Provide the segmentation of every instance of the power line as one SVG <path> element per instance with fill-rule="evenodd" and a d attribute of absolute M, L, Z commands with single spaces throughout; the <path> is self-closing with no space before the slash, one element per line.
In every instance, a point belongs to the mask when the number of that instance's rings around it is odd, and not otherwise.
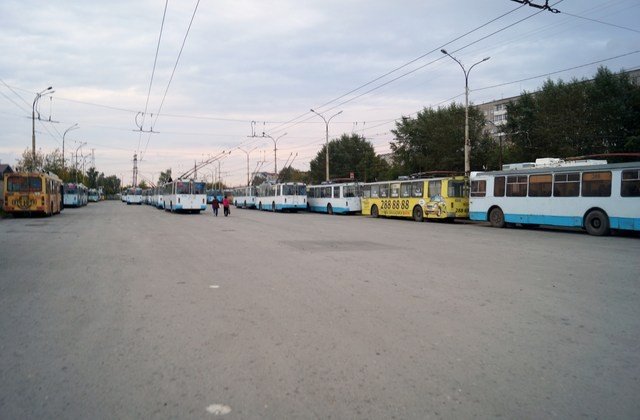
<path fill-rule="evenodd" d="M 166 0 L 165 3 L 161 25 L 160 31 L 157 44 L 151 76 L 144 110 L 142 117 L 142 122 L 140 126 L 140 132 L 138 145 L 137 149 L 138 151 L 140 147 L 140 143 L 142 135 L 142 129 L 146 115 L 152 87 L 155 72 L 156 68 L 159 51 L 163 30 L 168 4 L 168 0 Z"/>
<path fill-rule="evenodd" d="M 171 84 L 180 59 L 193 22 L 199 6 L 200 0 L 197 0 L 191 19 L 186 32 L 178 55 L 175 63 L 168 83 L 167 84 L 166 88 L 155 118 L 151 128 L 152 130 L 156 123 L 165 101 L 169 88 Z M 142 161 L 148 147 L 149 141 L 151 137 L 151 134 L 149 134 L 145 148 L 143 153 L 141 153 L 140 162 Z"/>
<path fill-rule="evenodd" d="M 382 79 L 414 63 L 446 46 L 467 36 L 474 32 L 479 30 L 488 25 L 518 10 L 519 8 L 512 10 L 497 17 L 457 37 L 452 40 L 421 55 L 405 63 L 370 81 L 365 83 L 350 91 L 314 108 L 315 109 L 320 109 L 349 95 Z M 280 126 L 289 124 L 309 114 L 308 111 L 276 127 L 271 131 L 272 133 L 284 130 L 285 129 L 279 129 Z M 326 112 L 327 110 L 321 111 Z"/>
<path fill-rule="evenodd" d="M 562 14 L 573 17 L 581 19 L 598 23 L 609 26 L 627 30 L 632 32 L 639 33 L 640 33 L 640 30 L 638 30 L 631 28 L 606 22 L 599 20 L 585 17 L 573 14 L 566 12 L 562 12 Z"/>

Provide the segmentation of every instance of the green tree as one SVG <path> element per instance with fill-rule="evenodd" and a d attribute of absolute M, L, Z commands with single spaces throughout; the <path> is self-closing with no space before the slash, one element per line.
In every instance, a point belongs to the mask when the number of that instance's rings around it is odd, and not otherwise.
<path fill-rule="evenodd" d="M 576 80 L 566 83 L 561 80 L 556 82 L 549 80 L 545 82 L 540 90 L 534 93 L 523 93 L 518 101 L 507 106 L 508 121 L 505 130 L 509 138 L 505 161 L 532 161 L 541 157 L 567 157 L 618 152 L 638 151 L 640 132 L 640 87 L 633 85 L 625 73 L 615 74 L 604 68 L 600 68 L 593 80 Z"/>
<path fill-rule="evenodd" d="M 85 178 L 87 183 L 87 187 L 92 188 L 97 188 L 98 186 L 98 181 L 100 173 L 93 167 L 92 167 L 87 170 L 86 176 Z"/>
<path fill-rule="evenodd" d="M 17 159 L 16 164 L 16 171 L 40 171 L 44 167 L 45 159 L 45 153 L 40 149 L 36 150 L 35 158 L 31 149 L 27 147 L 23 152 L 21 157 Z"/>
<path fill-rule="evenodd" d="M 287 166 L 280 171 L 278 175 L 278 179 L 282 182 L 302 182 L 306 183 L 309 182 L 309 172 L 302 171 L 295 169 L 290 166 Z"/>
<path fill-rule="evenodd" d="M 355 134 L 344 134 L 338 139 L 331 140 L 329 144 L 330 174 L 330 178 L 348 178 L 352 172 L 355 179 L 363 181 L 373 180 L 378 178 L 380 174 L 388 170 L 387 164 L 376 154 L 372 144 L 363 137 Z M 326 144 L 322 148 L 310 163 L 309 182 L 318 183 L 325 180 L 326 174 Z"/>
<path fill-rule="evenodd" d="M 433 171 L 449 171 L 464 172 L 464 135 L 465 117 L 464 106 L 453 103 L 447 107 L 435 109 L 424 109 L 414 118 L 403 117 L 401 121 L 396 123 L 396 129 L 392 131 L 395 136 L 395 141 L 391 143 L 391 148 L 394 154 L 393 159 L 396 173 L 407 175 L 414 173 Z M 469 111 L 469 131 L 472 153 L 470 157 L 472 171 L 482 169 L 488 165 L 487 147 L 491 144 L 483 131 L 484 123 L 484 116 L 476 107 L 470 106 Z"/>
<path fill-rule="evenodd" d="M 158 181 L 158 185 L 160 185 L 170 181 L 172 178 L 172 173 L 171 168 L 170 168 L 165 171 L 161 171 Z"/>
<path fill-rule="evenodd" d="M 144 190 L 144 189 L 148 189 L 149 187 L 145 180 L 141 180 L 141 182 L 139 182 L 138 187 Z"/>

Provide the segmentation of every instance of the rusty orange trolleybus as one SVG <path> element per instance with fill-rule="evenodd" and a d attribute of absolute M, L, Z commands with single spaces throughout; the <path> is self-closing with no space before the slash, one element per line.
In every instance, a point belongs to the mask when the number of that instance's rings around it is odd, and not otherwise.
<path fill-rule="evenodd" d="M 16 215 L 37 215 L 35 214 L 51 215 L 60 213 L 63 207 L 62 181 L 53 173 L 35 172 L 18 172 L 4 175 L 4 211 Z"/>

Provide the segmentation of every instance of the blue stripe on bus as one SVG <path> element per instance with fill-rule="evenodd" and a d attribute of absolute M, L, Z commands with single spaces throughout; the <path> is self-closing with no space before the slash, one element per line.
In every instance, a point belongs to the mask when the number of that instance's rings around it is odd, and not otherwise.
<path fill-rule="evenodd" d="M 479 221 L 488 221 L 487 212 L 470 212 L 469 215 L 470 220 Z"/>
<path fill-rule="evenodd" d="M 583 227 L 583 218 L 579 216 L 561 216 L 539 215 L 511 214 L 504 214 L 505 222 L 512 223 L 519 223 L 558 226 L 571 227 Z M 640 218 L 610 217 L 610 228 L 616 229 L 640 231 Z M 487 212 L 471 212 L 469 216 L 470 220 L 479 221 L 488 221 Z"/>
<path fill-rule="evenodd" d="M 610 220 L 610 227 L 614 229 L 619 229 L 640 231 L 640 218 L 633 218 L 615 217 L 611 217 Z"/>
<path fill-rule="evenodd" d="M 312 211 L 316 212 L 327 213 L 327 207 L 325 206 L 311 206 L 308 208 Z M 348 207 L 332 207 L 333 212 L 336 213 L 347 213 L 351 211 Z"/>

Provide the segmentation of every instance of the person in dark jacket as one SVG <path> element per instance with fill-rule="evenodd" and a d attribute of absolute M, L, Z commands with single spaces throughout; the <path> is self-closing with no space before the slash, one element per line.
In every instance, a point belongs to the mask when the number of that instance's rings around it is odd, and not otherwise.
<path fill-rule="evenodd" d="M 214 197 L 212 203 L 212 207 L 214 216 L 217 217 L 218 213 L 218 210 L 220 206 L 220 204 L 216 197 Z"/>

